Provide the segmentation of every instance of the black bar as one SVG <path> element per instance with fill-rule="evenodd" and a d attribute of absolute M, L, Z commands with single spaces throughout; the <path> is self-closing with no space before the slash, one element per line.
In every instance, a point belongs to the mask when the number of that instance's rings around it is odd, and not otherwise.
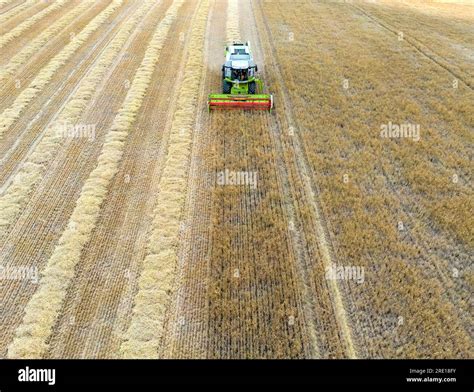
<path fill-rule="evenodd" d="M 213 360 L 1 360 L 0 365 L 0 391 L 5 392 L 21 387 L 59 388 L 72 385 L 137 385 L 221 383 L 232 384 L 252 383 L 295 384 L 343 385 L 392 385 L 403 386 L 398 390 L 421 390 L 472 391 L 474 366 L 472 360 L 246 360 L 229 360 L 225 361 Z M 47 382 L 19 382 L 19 370 L 34 369 L 55 369 L 55 385 L 49 386 Z M 455 382 L 446 380 L 440 381 L 422 381 L 426 378 L 456 378 Z M 406 378 L 422 378 L 419 382 L 408 382 Z"/>

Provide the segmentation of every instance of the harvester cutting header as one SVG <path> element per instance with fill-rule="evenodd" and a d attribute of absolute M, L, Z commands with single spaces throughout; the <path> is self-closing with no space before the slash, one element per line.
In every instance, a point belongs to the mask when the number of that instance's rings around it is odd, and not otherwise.
<path fill-rule="evenodd" d="M 222 94 L 210 94 L 208 100 L 208 109 L 247 109 L 270 110 L 273 108 L 273 95 L 263 93 L 263 82 L 255 76 L 258 70 L 251 54 L 249 41 L 245 43 L 235 42 L 226 48 L 226 59 L 225 63 L 222 67 Z"/>

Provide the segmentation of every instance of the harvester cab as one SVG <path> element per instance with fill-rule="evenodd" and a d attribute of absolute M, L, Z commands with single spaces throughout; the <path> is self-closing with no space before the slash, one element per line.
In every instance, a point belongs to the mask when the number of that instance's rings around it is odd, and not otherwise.
<path fill-rule="evenodd" d="M 209 110 L 214 109 L 250 109 L 271 110 L 273 107 L 273 99 L 272 94 L 263 94 L 263 82 L 257 78 L 257 74 L 258 68 L 253 59 L 250 49 L 250 42 L 245 43 L 236 42 L 226 47 L 225 56 L 225 62 L 222 67 L 222 94 L 210 94 L 208 101 Z"/>

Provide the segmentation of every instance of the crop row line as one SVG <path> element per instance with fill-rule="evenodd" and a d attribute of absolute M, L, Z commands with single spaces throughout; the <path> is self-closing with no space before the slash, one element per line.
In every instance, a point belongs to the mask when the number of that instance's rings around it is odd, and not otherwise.
<path fill-rule="evenodd" d="M 68 224 L 46 266 L 38 289 L 26 307 L 22 325 L 17 329 L 15 338 L 9 348 L 9 357 L 41 357 L 48 348 L 47 342 L 62 305 L 68 288 L 74 275 L 75 268 L 81 256 L 82 249 L 89 240 L 100 212 L 101 205 L 107 194 L 107 188 L 117 171 L 122 156 L 126 138 L 131 130 L 149 84 L 160 51 L 172 21 L 176 17 L 177 9 L 183 1 L 179 0 L 171 6 L 163 20 L 159 23 L 147 48 L 143 59 L 135 74 L 128 93 L 107 135 L 95 169 L 91 173 L 84 185 Z M 142 19 L 155 2 L 144 2 L 140 7 L 140 11 L 133 16 L 133 21 L 124 28 L 119 36 L 126 40 L 134 25 Z M 124 42 L 117 39 L 111 46 L 113 52 L 120 50 Z M 108 64 L 104 63 L 98 68 L 104 73 L 108 68 Z"/>
<path fill-rule="evenodd" d="M 28 8 L 29 7 L 35 5 L 36 1 L 34 0 L 27 0 L 22 4 L 15 7 L 8 11 L 3 14 L 0 15 L 0 24 L 4 23 L 13 17 L 17 15 Z"/>
<path fill-rule="evenodd" d="M 19 117 L 23 111 L 27 106 L 36 96 L 49 82 L 60 67 L 66 63 L 66 62 L 86 40 L 89 36 L 101 26 L 122 4 L 124 0 L 113 0 L 115 1 L 97 16 L 58 54 L 45 66 L 30 84 L 15 100 L 13 104 L 0 115 L 0 138 L 2 138 L 3 134 Z"/>
<path fill-rule="evenodd" d="M 35 39 L 30 42 L 16 54 L 11 59 L 8 64 L 7 64 L 0 69 L 0 82 L 4 81 L 4 79 L 18 71 L 19 67 L 31 58 L 31 56 L 39 50 L 54 36 L 63 28 L 70 25 L 73 20 L 79 15 L 83 14 L 86 9 L 90 7 L 90 3 L 86 2 L 81 2 L 81 4 L 74 8 L 68 13 L 40 33 Z"/>
<path fill-rule="evenodd" d="M 330 267 L 333 263 L 327 232 L 325 226 L 326 222 L 322 213 L 318 198 L 319 194 L 318 185 L 310 180 L 314 178 L 311 167 L 308 163 L 307 155 L 304 147 L 299 139 L 299 133 L 295 132 L 292 145 L 298 168 L 301 173 L 301 177 L 308 203 L 311 208 L 311 213 L 314 218 L 314 229 L 319 252 L 321 257 L 321 262 L 325 270 Z M 331 298 L 333 302 L 334 313 L 340 332 L 341 337 L 345 344 L 346 355 L 350 358 L 356 358 L 356 352 L 351 335 L 351 331 L 349 326 L 343 301 L 337 282 L 333 280 L 328 280 L 327 282 Z M 277 80 L 281 81 L 280 98 L 285 108 L 285 116 L 289 126 L 293 129 L 297 129 L 297 125 L 296 118 L 293 113 L 289 95 L 286 88 L 282 74 L 278 67 L 272 67 Z M 260 6 L 257 6 L 258 14 L 262 20 L 263 32 L 271 38 L 271 31 Z M 267 55 L 272 59 L 271 63 L 276 65 L 275 50 L 272 39 L 268 39 L 270 49 Z"/>
<path fill-rule="evenodd" d="M 19 36 L 37 22 L 51 13 L 61 8 L 65 4 L 70 0 L 59 0 L 59 1 L 48 7 L 39 12 L 31 17 L 8 32 L 0 37 L 0 49 L 3 47 L 15 38 Z"/>
<path fill-rule="evenodd" d="M 446 60 L 415 38 L 404 35 L 404 39 L 408 44 L 425 57 L 429 59 L 444 69 L 453 76 L 461 81 L 469 88 L 473 91 L 473 86 L 471 82 L 464 76 L 453 70 L 450 66 L 446 64 Z M 353 5 L 351 6 L 357 10 L 364 15 L 369 19 L 380 26 L 393 34 L 397 35 L 400 33 L 395 28 L 386 22 L 383 22 L 378 18 L 372 15 L 368 12 L 357 6 Z"/>
<path fill-rule="evenodd" d="M 4 234 L 27 201 L 33 187 L 41 178 L 48 164 L 61 144 L 64 137 L 61 131 L 62 127 L 75 124 L 88 104 L 97 86 L 100 82 L 133 28 L 138 22 L 140 16 L 144 16 L 148 8 L 145 6 L 122 26 L 121 30 L 106 48 L 104 52 L 98 60 L 96 66 L 92 68 L 83 80 L 76 88 L 71 98 L 60 111 L 54 122 L 48 126 L 42 138 L 22 164 L 20 169 L 0 197 L 0 207 L 3 211 L 0 221 L 0 239 Z"/>
<path fill-rule="evenodd" d="M 188 165 L 190 157 L 193 127 L 203 66 L 203 52 L 205 31 L 209 7 L 209 0 L 203 0 L 199 6 L 192 28 L 189 47 L 193 49 L 193 53 L 186 62 L 183 79 L 179 94 L 180 100 L 177 105 L 171 126 L 168 150 L 159 185 L 159 192 L 153 213 L 152 230 L 147 240 L 146 253 L 135 299 L 131 323 L 120 349 L 122 356 L 129 358 L 157 358 L 159 345 L 162 337 L 167 309 L 176 276 L 178 240 L 186 196 Z"/>

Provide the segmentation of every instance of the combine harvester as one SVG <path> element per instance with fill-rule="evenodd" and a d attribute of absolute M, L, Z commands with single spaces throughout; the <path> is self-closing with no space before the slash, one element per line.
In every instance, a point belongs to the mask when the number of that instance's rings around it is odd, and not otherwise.
<path fill-rule="evenodd" d="M 257 67 L 253 60 L 250 50 L 250 46 L 249 42 L 244 43 L 235 42 L 226 48 L 226 61 L 222 68 L 222 75 L 223 81 L 222 94 L 210 94 L 208 98 L 208 109 L 245 109 L 270 110 L 274 107 L 272 94 L 263 94 L 263 82 L 256 77 Z"/>

